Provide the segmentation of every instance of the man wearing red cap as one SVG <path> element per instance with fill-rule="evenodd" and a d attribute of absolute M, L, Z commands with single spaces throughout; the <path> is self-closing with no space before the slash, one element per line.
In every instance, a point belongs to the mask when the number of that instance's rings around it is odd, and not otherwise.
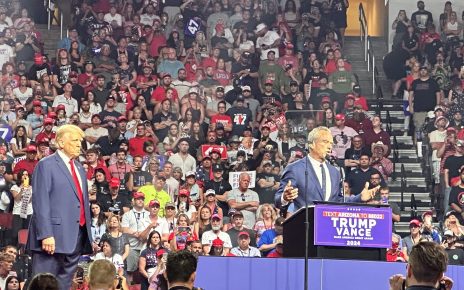
<path fill-rule="evenodd" d="M 36 158 L 37 153 L 37 149 L 35 145 L 28 145 L 26 149 L 26 159 L 24 159 L 18 162 L 14 167 L 13 173 L 14 175 L 15 180 L 17 179 L 17 175 L 19 171 L 23 169 L 27 171 L 29 174 L 31 176 L 38 162 Z"/>
<path fill-rule="evenodd" d="M 292 43 L 288 43 L 285 47 L 285 54 L 278 59 L 278 64 L 284 69 L 285 69 L 287 65 L 292 65 L 293 68 L 297 71 L 299 71 L 299 66 L 298 68 L 299 63 L 297 58 L 294 54 L 294 46 Z"/>
<path fill-rule="evenodd" d="M 101 194 L 97 195 L 97 201 L 101 205 L 101 209 L 108 217 L 111 213 L 115 213 L 120 215 L 129 211 L 130 209 L 130 202 L 125 195 L 119 194 L 120 182 L 118 178 L 114 177 L 110 179 L 108 184 L 109 186 L 110 194 Z"/>
<path fill-rule="evenodd" d="M 221 230 L 222 226 L 222 221 L 221 217 L 217 214 L 213 214 L 211 218 L 211 224 L 212 230 L 207 231 L 203 233 L 201 241 L 202 243 L 204 253 L 208 253 L 210 252 L 213 241 L 218 238 L 224 243 L 224 254 L 228 254 L 232 246 L 231 240 L 229 235 Z"/>
<path fill-rule="evenodd" d="M 231 249 L 231 253 L 235 256 L 244 257 L 261 257 L 261 252 L 255 247 L 250 246 L 250 236 L 248 232 L 247 231 L 243 231 L 238 234 L 238 246 L 235 247 Z"/>
<path fill-rule="evenodd" d="M 146 235 L 142 235 L 149 226 L 150 226 L 151 222 L 149 218 L 149 213 L 144 207 L 145 195 L 140 192 L 135 192 L 133 195 L 133 208 L 129 211 L 124 214 L 122 218 L 121 225 L 123 233 L 126 233 L 129 237 L 129 243 L 131 249 L 128 256 L 126 260 L 127 266 L 126 270 L 130 273 L 132 273 L 138 269 L 138 261 L 141 249 L 144 248 L 145 244 Z"/>
<path fill-rule="evenodd" d="M 337 114 L 335 117 L 335 126 L 329 128 L 333 137 L 334 143 L 332 150 L 335 151 L 336 157 L 342 162 L 345 156 L 345 151 L 351 147 L 351 141 L 353 137 L 359 134 L 352 128 L 345 125 L 345 114 Z"/>
<path fill-rule="evenodd" d="M 33 133 L 32 137 L 35 138 L 40 131 L 42 127 L 44 119 L 44 117 L 42 114 L 42 104 L 40 100 L 33 100 L 32 103 L 33 108 L 32 113 L 29 114 L 26 119 L 31 125 L 33 132 Z"/>
<path fill-rule="evenodd" d="M 52 131 L 54 123 L 54 119 L 47 117 L 46 119 L 45 117 L 43 124 L 43 128 L 41 132 L 37 134 L 35 141 L 37 142 L 35 143 L 40 143 L 46 140 L 49 142 L 54 142 L 54 141 L 56 134 L 56 133 Z"/>

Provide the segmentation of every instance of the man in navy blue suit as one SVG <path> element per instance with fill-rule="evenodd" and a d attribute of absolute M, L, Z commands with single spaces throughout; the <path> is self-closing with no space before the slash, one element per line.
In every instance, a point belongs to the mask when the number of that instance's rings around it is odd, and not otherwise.
<path fill-rule="evenodd" d="M 88 196 L 88 191 L 85 171 L 81 164 L 75 160 L 80 154 L 82 141 L 85 133 L 78 127 L 73 125 L 63 125 L 56 131 L 56 141 L 58 148 L 57 152 L 39 161 L 32 176 L 32 185 L 34 189 L 33 204 L 33 214 L 29 228 L 28 243 L 27 248 L 32 251 L 32 270 L 33 274 L 48 272 L 56 276 L 60 284 L 60 289 L 70 289 L 72 279 L 79 259 L 82 253 L 91 253 L 91 219 Z"/>
<path fill-rule="evenodd" d="M 317 201 L 343 202 L 343 197 L 341 193 L 341 182 L 340 173 L 338 169 L 327 162 L 326 157 L 332 152 L 333 138 L 331 132 L 327 127 L 317 127 L 308 134 L 308 140 L 309 152 L 308 156 L 288 165 L 282 175 L 280 186 L 275 195 L 275 203 L 278 208 L 284 207 L 293 202 L 292 211 L 295 211 L 305 206 L 306 200 L 310 205 Z M 369 183 L 367 182 L 362 192 L 355 196 L 346 197 L 346 202 L 363 202 L 371 200 L 375 195 L 380 186 L 368 190 Z"/>

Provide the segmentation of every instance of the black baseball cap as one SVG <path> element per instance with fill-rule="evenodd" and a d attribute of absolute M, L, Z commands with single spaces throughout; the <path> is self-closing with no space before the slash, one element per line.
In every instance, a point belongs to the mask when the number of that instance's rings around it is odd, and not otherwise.
<path fill-rule="evenodd" d="M 222 166 L 218 164 L 213 165 L 213 169 L 212 167 L 213 172 L 219 172 L 221 171 L 222 173 L 223 169 Z"/>

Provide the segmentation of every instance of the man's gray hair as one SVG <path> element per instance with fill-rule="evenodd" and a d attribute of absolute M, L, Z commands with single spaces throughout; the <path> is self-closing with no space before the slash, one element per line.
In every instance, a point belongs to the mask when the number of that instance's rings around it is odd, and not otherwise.
<path fill-rule="evenodd" d="M 316 140 L 320 137 L 321 133 L 325 131 L 326 132 L 330 134 L 331 134 L 331 132 L 328 127 L 323 126 L 319 126 L 310 131 L 308 134 L 307 140 L 308 144 L 314 144 Z M 308 149 L 311 150 L 309 146 L 308 145 Z"/>

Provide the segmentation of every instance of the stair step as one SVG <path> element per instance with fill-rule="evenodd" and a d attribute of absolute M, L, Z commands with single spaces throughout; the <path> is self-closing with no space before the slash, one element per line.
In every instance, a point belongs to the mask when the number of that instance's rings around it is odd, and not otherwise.
<path fill-rule="evenodd" d="M 411 197 L 413 193 L 417 202 L 417 200 L 424 201 L 430 201 L 430 194 L 427 192 L 419 192 L 409 193 L 409 192 L 403 194 L 403 200 L 409 202 L 411 201 Z M 401 200 L 401 193 L 399 192 L 390 192 L 389 196 L 389 200 L 397 202 L 400 202 Z"/>

